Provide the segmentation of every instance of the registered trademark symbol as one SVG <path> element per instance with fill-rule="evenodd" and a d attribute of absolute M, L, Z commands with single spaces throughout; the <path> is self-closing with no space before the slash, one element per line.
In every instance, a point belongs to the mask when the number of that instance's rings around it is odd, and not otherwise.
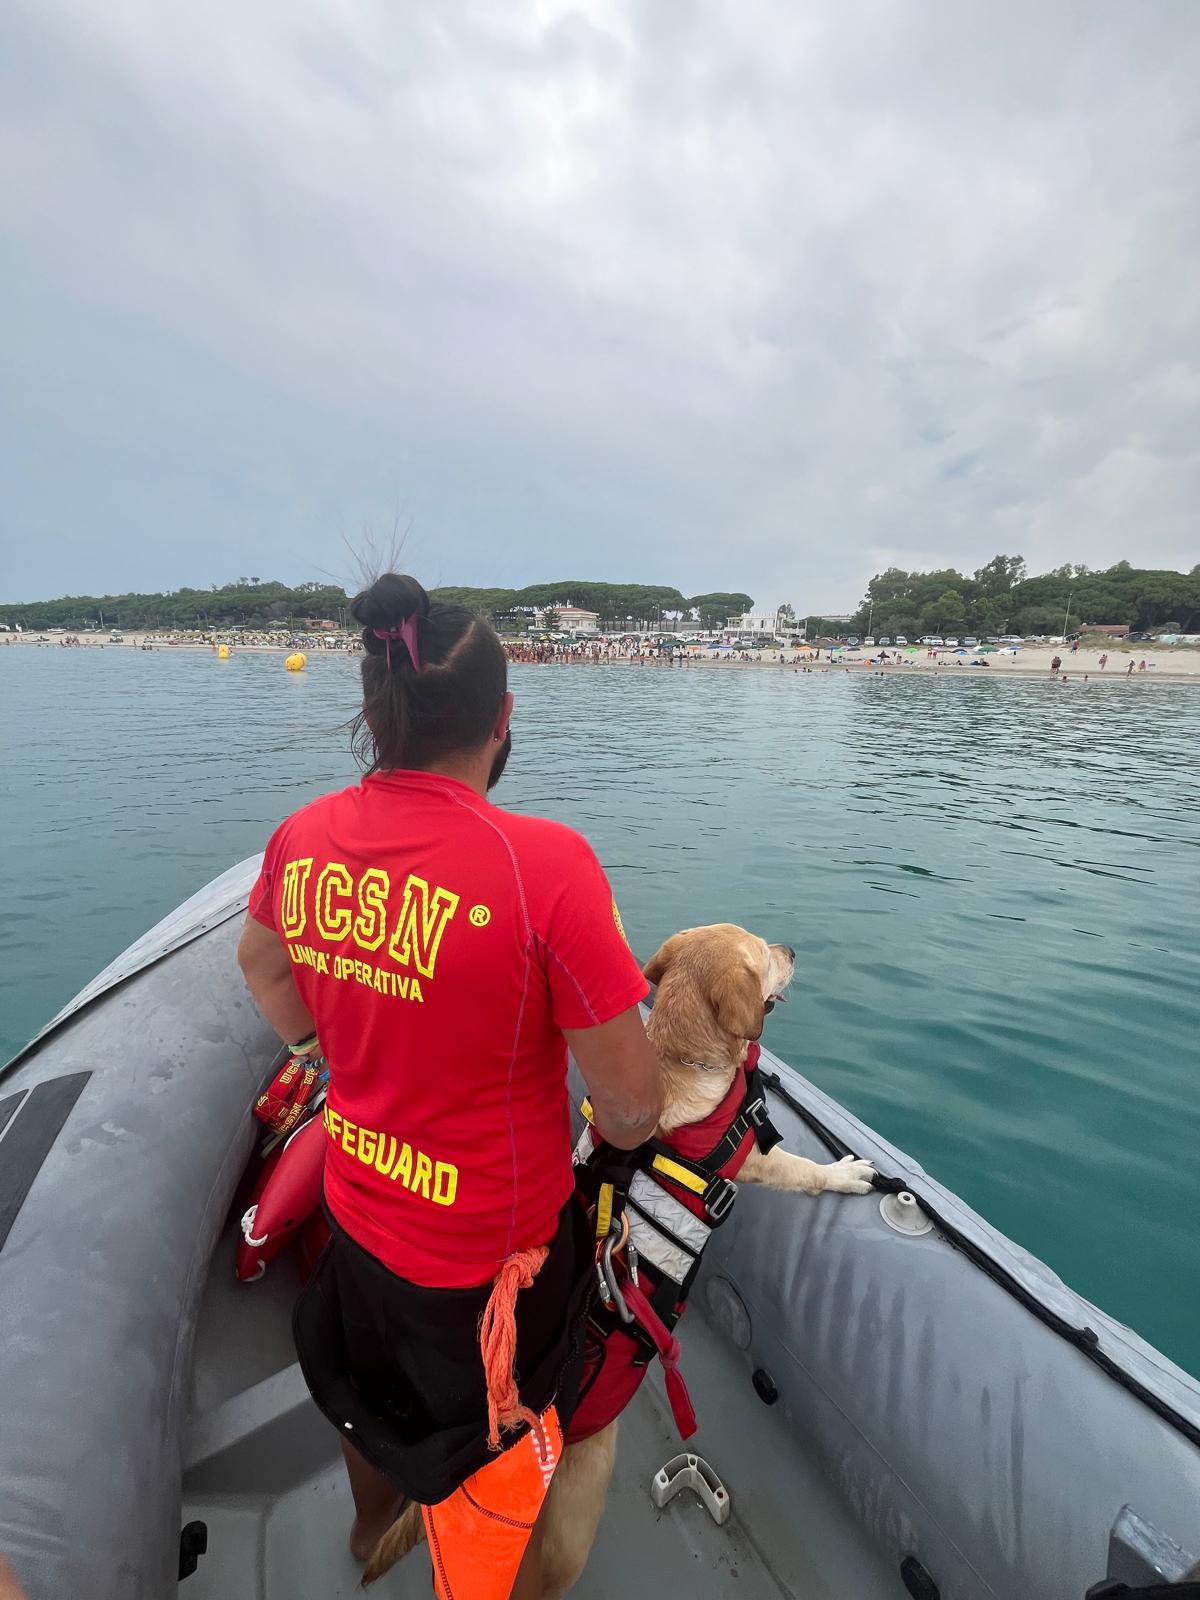
<path fill-rule="evenodd" d="M 469 910 L 469 922 L 476 927 L 484 927 L 488 925 L 491 919 L 491 910 L 483 904 L 476 904 Z"/>

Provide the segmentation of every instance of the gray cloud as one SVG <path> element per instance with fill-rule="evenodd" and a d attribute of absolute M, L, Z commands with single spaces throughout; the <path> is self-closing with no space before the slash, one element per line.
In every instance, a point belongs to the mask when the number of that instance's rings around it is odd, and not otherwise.
<path fill-rule="evenodd" d="M 99 5 L 39 0 L 8 9 L 0 43 L 0 279 L 5 305 L 0 411 L 5 595 L 202 583 L 248 571 L 292 579 L 351 571 L 338 535 L 411 524 L 406 559 L 427 581 L 520 583 L 561 574 L 751 589 L 761 602 L 848 606 L 881 565 L 978 564 L 999 549 L 1023 552 L 1034 568 L 1075 560 L 1193 565 L 1200 486 L 1200 18 L 1190 0 L 1079 4 L 635 5 L 309 4 Z"/>

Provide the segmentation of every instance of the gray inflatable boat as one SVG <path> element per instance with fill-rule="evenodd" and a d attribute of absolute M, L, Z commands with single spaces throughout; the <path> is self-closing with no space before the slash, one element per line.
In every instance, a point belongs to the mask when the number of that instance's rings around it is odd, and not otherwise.
<path fill-rule="evenodd" d="M 1200 1386 L 1144 1342 L 1072 1292 L 893 1147 L 764 1051 L 786 1147 L 822 1160 L 846 1148 L 873 1159 L 892 1193 L 803 1201 L 749 1188 L 713 1243 L 682 1331 L 683 1365 L 701 1421 L 692 1458 L 669 1466 L 681 1451 L 662 1392 L 651 1380 L 625 1415 L 616 1481 L 579 1596 L 656 1595 L 953 1600 L 1078 1600 L 1106 1574 L 1137 1585 L 1180 1577 L 1200 1552 Z M 241 983 L 233 954 L 256 859 L 225 873 L 134 945 L 85 989 L 0 1075 L 0 1547 L 33 1600 L 329 1600 L 362 1592 L 346 1543 L 351 1512 L 335 1434 L 308 1398 L 290 1343 L 295 1266 L 284 1256 L 252 1287 L 234 1280 L 239 1184 L 255 1143 L 248 1107 L 279 1053 Z M 422 1547 L 378 1584 L 381 1597 L 429 1595 L 429 1563 Z"/>

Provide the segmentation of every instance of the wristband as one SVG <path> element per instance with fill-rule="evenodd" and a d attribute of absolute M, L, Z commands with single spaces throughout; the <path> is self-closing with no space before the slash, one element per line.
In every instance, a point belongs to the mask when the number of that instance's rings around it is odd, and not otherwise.
<path fill-rule="evenodd" d="M 287 1046 L 293 1055 L 305 1055 L 318 1045 L 318 1036 L 315 1031 L 297 1043 Z"/>

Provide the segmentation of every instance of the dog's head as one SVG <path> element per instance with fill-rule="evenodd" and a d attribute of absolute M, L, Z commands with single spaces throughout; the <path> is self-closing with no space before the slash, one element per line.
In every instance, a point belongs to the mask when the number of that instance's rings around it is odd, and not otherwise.
<path fill-rule="evenodd" d="M 646 964 L 643 975 L 658 987 L 653 1015 L 656 1044 L 670 1054 L 697 1056 L 716 1039 L 727 1057 L 736 1062 L 744 1055 L 746 1042 L 759 1039 L 770 1005 L 782 1000 L 794 974 L 795 952 L 786 945 L 772 944 L 732 923 L 683 930 L 668 939 Z"/>

